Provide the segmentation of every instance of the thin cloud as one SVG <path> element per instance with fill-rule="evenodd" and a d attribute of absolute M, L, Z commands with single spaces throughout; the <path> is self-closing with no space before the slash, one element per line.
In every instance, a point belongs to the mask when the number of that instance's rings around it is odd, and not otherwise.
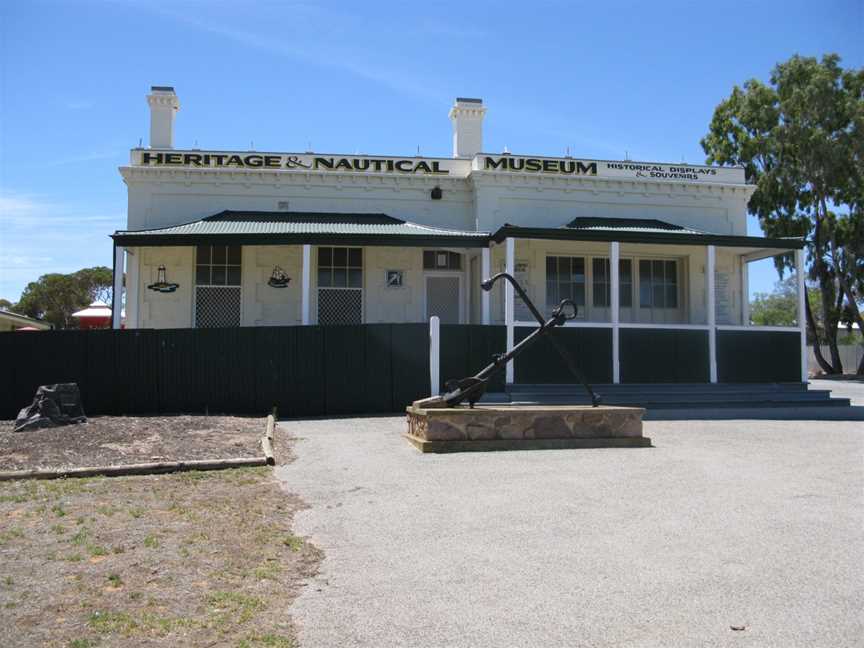
<path fill-rule="evenodd" d="M 257 49 L 314 65 L 347 72 L 360 78 L 402 93 L 429 100 L 440 101 L 441 93 L 431 88 L 427 80 L 415 80 L 415 75 L 407 76 L 378 65 L 372 66 L 337 56 L 328 56 L 326 49 L 316 48 L 312 51 L 305 48 L 296 40 L 276 39 L 260 33 L 242 30 L 205 22 L 193 17 L 175 12 L 141 5 L 141 8 L 175 20 L 193 28 L 228 39 L 247 47 Z"/>

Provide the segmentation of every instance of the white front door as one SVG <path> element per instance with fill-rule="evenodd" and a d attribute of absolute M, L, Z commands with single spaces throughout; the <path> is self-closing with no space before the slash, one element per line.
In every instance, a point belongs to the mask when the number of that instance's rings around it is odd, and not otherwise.
<path fill-rule="evenodd" d="M 431 316 L 438 316 L 442 324 L 457 324 L 461 322 L 462 299 L 461 294 L 461 277 L 457 275 L 426 275 L 426 317 L 427 321 Z"/>

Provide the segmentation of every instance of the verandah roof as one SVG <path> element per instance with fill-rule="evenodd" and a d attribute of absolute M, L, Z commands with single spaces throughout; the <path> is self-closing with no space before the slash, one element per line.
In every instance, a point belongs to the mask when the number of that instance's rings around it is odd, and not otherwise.
<path fill-rule="evenodd" d="M 225 211 L 190 223 L 156 229 L 117 231 L 112 237 L 118 246 L 182 246 L 202 244 L 278 245 L 285 244 L 406 246 L 430 247 L 437 246 L 473 248 L 487 246 L 491 240 L 499 244 L 507 238 L 635 243 L 669 245 L 712 245 L 724 247 L 788 250 L 803 248 L 805 243 L 802 238 L 769 238 L 708 233 L 655 219 L 584 217 L 576 218 L 563 227 L 551 228 L 524 227 L 506 224 L 493 233 L 435 228 L 406 221 L 382 214 L 293 212 Z"/>
<path fill-rule="evenodd" d="M 176 246 L 217 243 L 251 245 L 307 244 L 322 245 L 364 245 L 482 247 L 488 244 L 490 234 L 483 232 L 441 229 L 409 222 L 382 214 L 242 211 L 225 211 L 190 223 L 156 229 L 117 231 L 112 237 L 118 246 Z"/>
<path fill-rule="evenodd" d="M 549 228 L 524 227 L 507 224 L 497 230 L 491 237 L 492 242 L 501 243 L 507 238 L 584 241 L 594 241 L 672 245 L 713 245 L 721 247 L 754 248 L 766 248 L 782 250 L 802 249 L 806 242 L 801 238 L 770 238 L 709 233 L 654 219 L 620 218 L 600 218 L 577 218 L 563 227 Z"/>

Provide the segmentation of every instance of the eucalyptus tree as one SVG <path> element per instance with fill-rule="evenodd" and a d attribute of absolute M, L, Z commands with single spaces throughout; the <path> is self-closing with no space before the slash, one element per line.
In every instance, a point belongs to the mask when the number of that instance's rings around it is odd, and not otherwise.
<path fill-rule="evenodd" d="M 837 325 L 842 321 L 861 322 L 860 304 L 864 298 L 862 235 L 864 132 L 864 69 L 842 69 L 839 56 L 830 53 L 820 59 L 795 56 L 773 68 L 768 84 L 752 79 L 737 87 L 715 109 L 707 135 L 700 141 L 709 163 L 741 165 L 756 187 L 747 209 L 757 217 L 766 234 L 773 237 L 798 236 L 806 237 L 809 278 L 819 286 L 824 338 L 830 348 L 830 361 L 819 352 L 820 333 L 809 300 L 805 300 L 807 321 L 819 365 L 826 373 L 841 373 L 843 369 L 837 348 Z M 791 264 L 791 257 L 778 257 L 776 263 L 780 277 Z M 858 371 L 864 372 L 864 362 Z"/>

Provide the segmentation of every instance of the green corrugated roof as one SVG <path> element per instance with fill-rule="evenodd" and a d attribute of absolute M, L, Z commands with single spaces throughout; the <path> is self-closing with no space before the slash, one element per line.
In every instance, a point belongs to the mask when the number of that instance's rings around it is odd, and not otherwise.
<path fill-rule="evenodd" d="M 582 230 L 616 232 L 633 232 L 698 235 L 703 235 L 707 232 L 688 228 L 655 219 L 622 218 L 580 217 L 568 223 L 565 228 Z"/>
<path fill-rule="evenodd" d="M 225 211 L 190 223 L 156 229 L 117 231 L 113 236 L 116 243 L 122 245 L 186 245 L 223 239 L 251 244 L 298 242 L 323 243 L 335 241 L 348 241 L 354 238 L 372 243 L 393 239 L 391 244 L 408 243 L 427 245 L 432 241 L 465 246 L 485 245 L 489 237 L 489 233 L 436 228 L 405 221 L 384 214 Z"/>

